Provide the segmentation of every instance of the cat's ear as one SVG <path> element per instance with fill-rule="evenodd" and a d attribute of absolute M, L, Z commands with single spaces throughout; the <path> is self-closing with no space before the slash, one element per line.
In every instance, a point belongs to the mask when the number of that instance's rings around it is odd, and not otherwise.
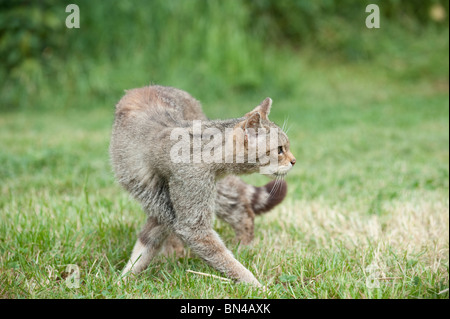
<path fill-rule="evenodd" d="M 248 142 L 249 138 L 249 136 L 253 139 L 257 137 L 258 131 L 262 126 L 261 119 L 261 115 L 257 110 L 256 112 L 252 112 L 246 115 L 244 120 L 237 125 L 236 127 L 240 128 L 240 133 L 237 134 L 242 137 L 245 142 Z"/>
<path fill-rule="evenodd" d="M 244 123 L 244 138 L 245 142 L 250 144 L 254 147 L 256 145 L 255 142 L 258 135 L 258 129 L 262 127 L 261 120 L 261 116 L 259 112 L 255 112 L 249 116 Z"/>
<path fill-rule="evenodd" d="M 268 97 L 259 105 L 260 110 L 259 111 L 261 114 L 262 118 L 268 120 L 268 115 L 269 115 L 272 104 L 272 99 Z"/>
<path fill-rule="evenodd" d="M 261 123 L 261 115 L 259 112 L 255 112 L 252 114 L 246 119 L 244 129 L 246 132 L 249 128 L 250 129 L 256 130 L 262 126 Z"/>
<path fill-rule="evenodd" d="M 272 99 L 268 97 L 263 101 L 262 101 L 260 105 L 258 105 L 255 109 L 245 115 L 248 117 L 252 115 L 257 112 L 260 113 L 261 118 L 265 120 L 268 120 L 268 115 L 269 115 L 272 104 Z"/>

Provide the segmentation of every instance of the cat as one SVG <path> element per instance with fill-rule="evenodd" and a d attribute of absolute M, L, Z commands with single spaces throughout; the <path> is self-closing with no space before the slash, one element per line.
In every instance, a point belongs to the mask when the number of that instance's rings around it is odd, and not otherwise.
<path fill-rule="evenodd" d="M 194 253 L 216 269 L 235 281 L 262 286 L 253 274 L 234 258 L 212 227 L 213 213 L 231 224 L 242 243 L 249 243 L 253 237 L 253 220 L 255 215 L 269 210 L 283 200 L 287 187 L 284 181 L 278 182 L 297 162 L 291 151 L 288 137 L 279 127 L 268 119 L 272 102 L 269 97 L 250 112 L 239 118 L 224 120 L 210 120 L 204 115 L 200 103 L 187 92 L 171 87 L 152 85 L 141 88 L 128 90 L 116 106 L 110 146 L 111 163 L 117 180 L 142 206 L 148 217 L 135 245 L 130 259 L 122 272 L 123 278 L 130 272 L 136 274 L 145 269 L 165 244 L 176 247 L 179 240 L 189 246 Z M 226 148 L 227 141 L 232 141 L 232 154 L 235 160 L 231 163 L 222 156 L 222 161 L 208 162 L 195 162 L 195 157 L 205 146 L 206 141 L 199 138 L 194 126 L 195 121 L 201 121 L 203 130 L 214 129 L 219 132 L 218 146 Z M 175 129 L 183 129 L 192 141 L 188 146 L 189 156 L 186 161 L 178 162 L 172 159 L 174 145 L 180 142 L 171 138 Z M 265 168 L 267 174 L 278 178 L 260 189 L 248 185 L 234 175 L 249 174 Z M 255 160 L 251 160 L 251 151 L 262 139 L 269 151 L 264 154 L 258 153 Z M 238 145 L 243 145 L 243 161 L 237 160 Z M 268 139 L 269 133 L 276 138 Z M 274 158 L 277 165 L 271 165 Z M 278 196 L 270 196 L 272 192 Z"/>

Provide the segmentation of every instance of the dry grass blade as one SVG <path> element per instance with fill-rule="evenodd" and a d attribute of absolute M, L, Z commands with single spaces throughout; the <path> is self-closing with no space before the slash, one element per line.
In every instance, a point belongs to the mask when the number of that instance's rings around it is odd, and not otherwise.
<path fill-rule="evenodd" d="M 445 289 L 438 293 L 438 295 L 443 294 L 449 291 L 449 288 L 448 288 L 446 289 Z"/>
<path fill-rule="evenodd" d="M 203 276 L 211 277 L 217 279 L 219 279 L 226 282 L 231 282 L 231 280 L 227 278 L 221 277 L 216 275 L 210 274 L 199 272 L 194 271 L 190 270 L 186 270 L 186 272 L 187 272 Z"/>

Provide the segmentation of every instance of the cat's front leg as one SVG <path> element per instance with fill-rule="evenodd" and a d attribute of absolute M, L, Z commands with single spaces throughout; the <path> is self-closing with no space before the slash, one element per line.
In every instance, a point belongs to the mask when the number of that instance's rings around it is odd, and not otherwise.
<path fill-rule="evenodd" d="M 184 179 L 179 177 L 171 180 L 169 184 L 170 194 L 176 214 L 175 222 L 173 224 L 173 230 L 192 250 L 195 254 L 204 260 L 213 267 L 227 276 L 237 281 L 251 284 L 255 286 L 261 287 L 261 285 L 251 272 L 247 269 L 238 261 L 234 257 L 224 244 L 212 227 L 212 215 L 214 211 L 215 189 L 214 179 L 205 179 L 197 181 L 190 179 Z"/>
<path fill-rule="evenodd" d="M 176 225 L 175 232 L 183 239 L 196 255 L 203 259 L 210 265 L 230 278 L 240 282 L 251 284 L 258 287 L 261 287 L 261 285 L 251 272 L 247 269 L 238 261 L 234 257 L 221 240 L 216 232 L 212 229 L 200 229 L 194 225 L 185 225 Z"/>

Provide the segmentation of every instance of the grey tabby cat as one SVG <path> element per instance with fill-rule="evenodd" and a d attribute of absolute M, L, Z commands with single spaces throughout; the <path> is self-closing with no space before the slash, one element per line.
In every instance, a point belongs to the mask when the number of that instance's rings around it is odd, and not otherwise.
<path fill-rule="evenodd" d="M 187 93 L 175 88 L 159 86 L 149 86 L 141 88 L 129 90 L 116 106 L 115 117 L 110 147 L 110 154 L 115 175 L 118 181 L 142 206 L 149 217 L 138 238 L 129 261 L 122 272 L 123 277 L 129 272 L 138 273 L 145 269 L 162 248 L 166 252 L 180 249 L 181 241 L 189 246 L 193 252 L 215 268 L 236 281 L 261 286 L 253 274 L 234 258 L 212 227 L 213 213 L 232 225 L 239 241 L 247 245 L 253 238 L 253 222 L 255 215 L 268 211 L 281 202 L 286 194 L 286 183 L 282 180 L 273 181 L 262 187 L 254 187 L 245 183 L 234 175 L 255 173 L 264 165 L 257 157 L 255 161 L 248 161 L 248 147 L 258 136 L 258 132 L 268 132 L 272 129 L 277 129 L 278 139 L 276 149 L 270 149 L 270 155 L 276 157 L 277 165 L 271 172 L 272 176 L 283 177 L 292 167 L 296 161 L 290 150 L 288 137 L 278 126 L 268 120 L 272 100 L 268 98 L 253 110 L 240 118 L 224 120 L 210 120 L 203 114 L 200 103 Z M 170 156 L 172 148 L 177 141 L 170 138 L 174 128 L 184 128 L 194 139 L 193 120 L 201 120 L 202 128 L 213 128 L 222 133 L 220 142 L 223 147 L 227 139 L 244 145 L 245 161 L 241 163 L 224 161 L 209 163 L 192 161 L 192 157 L 206 144 L 204 140 L 196 147 L 190 144 L 191 160 L 183 163 L 175 163 Z"/>

